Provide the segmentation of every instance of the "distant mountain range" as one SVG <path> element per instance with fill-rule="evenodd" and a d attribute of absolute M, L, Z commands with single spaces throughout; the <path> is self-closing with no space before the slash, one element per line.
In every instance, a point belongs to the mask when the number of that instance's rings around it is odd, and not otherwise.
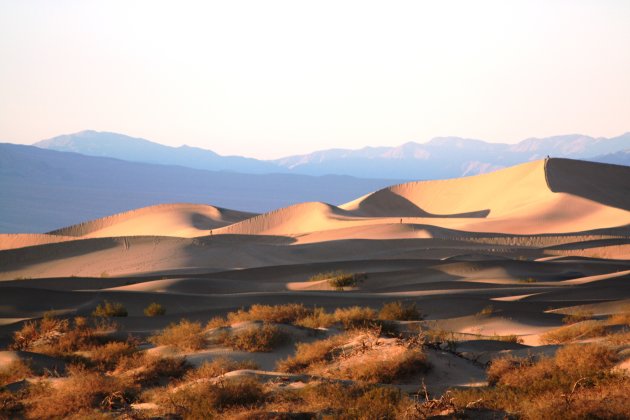
<path fill-rule="evenodd" d="M 358 150 L 342 149 L 332 149 L 267 161 L 235 156 L 221 156 L 209 150 L 186 146 L 174 147 L 166 146 L 146 140 L 108 132 L 83 131 L 75 134 L 64 135 L 37 142 L 34 146 L 57 151 L 74 152 L 92 156 L 111 157 L 130 161 L 184 166 L 199 169 L 257 174 L 270 173 L 288 173 L 312 175 L 339 174 L 365 178 L 426 179 L 449 178 L 483 173 L 520 163 L 551 156 L 630 165 L 630 132 L 613 138 L 597 138 L 576 134 L 542 138 L 530 138 L 515 144 L 491 143 L 479 140 L 451 137 L 435 138 L 425 143 L 410 142 L 396 147 L 366 147 Z"/>
<path fill-rule="evenodd" d="M 201 170 L 183 167 L 132 162 L 110 158 L 86 156 L 81 154 L 55 151 L 29 146 L 0 143 L 0 233 L 39 233 L 128 210 L 155 204 L 170 203 L 194 203 L 207 204 L 253 212 L 263 212 L 306 201 L 322 201 L 334 204 L 339 204 L 397 182 L 389 179 L 359 179 L 354 177 L 333 175 L 317 177 L 293 174 L 244 174 Z"/>

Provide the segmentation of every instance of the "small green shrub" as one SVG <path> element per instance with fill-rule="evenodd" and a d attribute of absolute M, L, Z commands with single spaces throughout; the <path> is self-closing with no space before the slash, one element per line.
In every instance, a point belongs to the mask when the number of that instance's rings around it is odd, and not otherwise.
<path fill-rule="evenodd" d="M 110 302 L 106 300 L 102 303 L 96 306 L 96 309 L 92 313 L 92 317 L 126 317 L 128 314 L 127 310 L 123 304 L 118 302 Z"/>
<path fill-rule="evenodd" d="M 161 316 L 166 314 L 166 310 L 161 304 L 154 302 L 147 306 L 144 310 L 144 314 L 149 317 Z"/>

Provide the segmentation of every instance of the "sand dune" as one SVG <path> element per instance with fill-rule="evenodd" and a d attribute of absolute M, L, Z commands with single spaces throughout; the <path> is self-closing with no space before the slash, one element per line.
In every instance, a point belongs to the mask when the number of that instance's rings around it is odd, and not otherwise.
<path fill-rule="evenodd" d="M 229 225 L 253 216 L 255 214 L 215 207 L 210 205 L 190 204 L 180 203 L 182 204 L 165 204 L 146 207 L 90 221 L 49 232 L 50 235 L 57 235 L 87 238 L 124 236 L 167 236 L 192 237 L 208 235 L 210 230 Z"/>
<path fill-rule="evenodd" d="M 34 246 L 67 241 L 72 240 L 76 240 L 76 237 L 69 236 L 42 234 L 0 234 L 0 250 L 4 250 Z"/>
<path fill-rule="evenodd" d="M 509 234 L 564 233 L 607 228 L 630 226 L 630 190 L 624 179 L 630 178 L 630 168 L 615 165 L 591 164 L 563 159 L 551 159 L 527 163 L 487 174 L 448 180 L 411 182 L 380 190 L 338 207 L 323 203 L 304 203 L 273 211 L 218 230 L 217 233 L 282 235 L 300 237 L 306 234 L 318 235 L 317 240 L 328 241 L 351 237 L 364 239 L 367 226 L 402 224 L 426 225 L 468 232 L 497 232 Z M 414 233 L 414 229 L 403 229 L 390 226 L 388 232 L 377 233 L 370 238 L 379 239 L 386 237 L 429 237 L 427 232 Z M 589 182 L 569 181 L 583 178 L 588 173 Z M 333 235 L 331 230 L 340 230 Z"/>

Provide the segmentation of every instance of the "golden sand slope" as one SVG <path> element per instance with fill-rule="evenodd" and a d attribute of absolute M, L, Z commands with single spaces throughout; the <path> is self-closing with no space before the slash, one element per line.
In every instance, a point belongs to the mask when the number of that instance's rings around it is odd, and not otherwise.
<path fill-rule="evenodd" d="M 62 242 L 76 239 L 75 237 L 58 235 L 40 234 L 0 234 L 0 250 L 3 250 L 19 248 Z"/>
<path fill-rule="evenodd" d="M 331 240 L 358 236 L 346 228 L 364 230 L 365 226 L 381 224 L 422 224 L 473 232 L 497 232 L 517 234 L 574 232 L 629 225 L 630 218 L 630 167 L 592 163 L 562 159 L 535 161 L 487 174 L 448 180 L 411 182 L 380 190 L 338 207 L 322 203 L 305 203 L 270 212 L 219 230 L 218 233 L 246 234 L 268 234 L 294 236 L 345 228 L 344 234 L 336 235 L 332 233 L 320 240 Z M 392 238 L 401 230 L 392 226 Z M 382 229 L 379 238 L 383 236 Z"/>
<path fill-rule="evenodd" d="M 255 214 L 220 208 L 208 205 L 180 203 L 176 204 L 165 204 L 146 207 L 86 222 L 49 232 L 49 234 L 66 236 L 87 238 L 148 235 L 161 236 L 194 237 L 208 235 L 210 230 L 237 222 L 253 216 Z"/>

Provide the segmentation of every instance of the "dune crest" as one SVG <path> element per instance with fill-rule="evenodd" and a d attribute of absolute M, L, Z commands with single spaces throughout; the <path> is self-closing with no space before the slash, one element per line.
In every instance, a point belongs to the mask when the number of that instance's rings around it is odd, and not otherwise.
<path fill-rule="evenodd" d="M 210 230 L 229 225 L 250 217 L 255 214 L 220 208 L 208 205 L 181 203 L 175 204 L 164 204 L 145 207 L 62 228 L 48 233 L 50 235 L 56 235 L 87 238 L 152 235 L 161 236 L 193 237 L 208 235 Z"/>

